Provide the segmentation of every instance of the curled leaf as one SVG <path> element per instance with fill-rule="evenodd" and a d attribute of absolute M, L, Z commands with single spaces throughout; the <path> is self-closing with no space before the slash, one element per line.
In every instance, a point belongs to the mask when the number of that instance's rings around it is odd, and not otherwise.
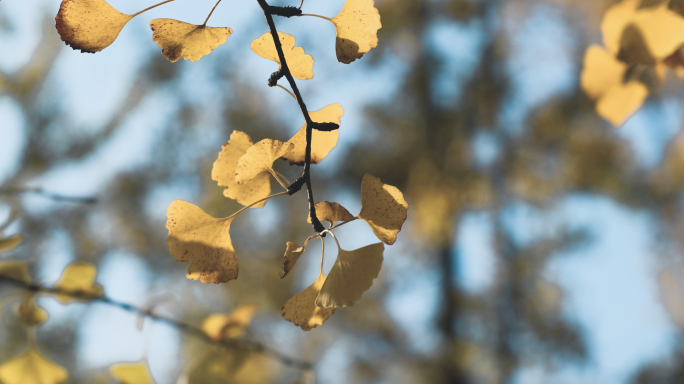
<path fill-rule="evenodd" d="M 167 243 L 171 255 L 178 261 L 191 262 L 187 274 L 187 278 L 193 280 L 199 279 L 202 283 L 219 283 L 238 278 L 238 261 L 231 240 L 229 231 L 232 219 L 215 218 L 196 206 L 184 201 L 176 200 L 171 203 L 167 212 L 167 222 L 166 226 L 169 231 Z"/>
<path fill-rule="evenodd" d="M 68 372 L 62 367 L 47 359 L 34 347 L 28 350 L 23 354 L 0 365 L 0 381 L 5 384 L 58 384 L 66 381 L 68 377 Z"/>
<path fill-rule="evenodd" d="M 219 155 L 218 159 L 214 162 L 212 170 L 212 179 L 218 182 L 218 185 L 227 187 L 224 191 L 224 196 L 235 200 L 242 205 L 248 205 L 254 202 L 269 196 L 271 190 L 269 174 L 264 172 L 259 174 L 250 181 L 239 185 L 235 180 L 235 173 L 239 160 L 253 144 L 248 135 L 243 132 L 237 131 L 233 131 L 228 142 L 222 146 L 222 150 Z M 263 207 L 267 202 L 264 201 L 253 206 L 253 208 Z"/>
<path fill-rule="evenodd" d="M 316 301 L 317 307 L 330 308 L 352 306 L 354 302 L 360 300 L 364 292 L 370 288 L 374 279 L 378 276 L 382 265 L 384 246 L 381 242 L 352 251 L 347 251 L 340 248 L 337 259 L 320 291 Z"/>
<path fill-rule="evenodd" d="M 311 164 L 316 164 L 323 160 L 328 154 L 337 144 L 339 136 L 339 130 L 324 132 L 326 131 L 312 130 Z M 304 123 L 300 129 L 288 142 L 294 144 L 294 148 L 288 151 L 282 158 L 288 160 L 290 164 L 305 165 L 306 137 L 306 123 Z M 344 113 L 342 106 L 338 103 L 327 106 L 317 111 L 309 112 L 312 121 L 321 123 L 330 122 L 341 124 L 340 119 Z"/>
<path fill-rule="evenodd" d="M 315 204 L 316 215 L 320 221 L 328 221 L 331 226 L 338 222 L 345 222 L 352 221 L 356 219 L 348 210 L 336 202 L 331 202 L 323 201 Z M 311 223 L 310 215 L 307 219 L 307 223 Z"/>
<path fill-rule="evenodd" d="M 285 277 L 291 270 L 300 257 L 303 253 L 305 249 L 297 244 L 292 242 L 286 242 L 286 251 L 283 258 L 283 262 L 282 269 L 279 275 L 281 279 Z"/>
<path fill-rule="evenodd" d="M 21 234 L 16 234 L 9 237 L 0 239 L 0 252 L 6 252 L 10 251 L 15 248 L 22 242 L 23 238 Z"/>
<path fill-rule="evenodd" d="M 195 25 L 172 19 L 163 18 L 150 21 L 150 26 L 153 32 L 153 39 L 162 50 L 162 54 L 171 62 L 176 62 L 181 58 L 192 61 L 197 61 L 210 53 L 219 46 L 224 44 L 233 32 L 231 28 L 224 27 L 218 28 L 201 25 Z"/>
<path fill-rule="evenodd" d="M 28 265 L 26 262 L 6 261 L 2 261 L 0 264 L 0 277 L 8 278 L 14 280 L 29 284 L 31 283 L 31 277 L 28 270 Z"/>
<path fill-rule="evenodd" d="M 392 245 L 396 241 L 397 235 L 401 230 L 403 224 L 407 217 L 408 205 L 399 189 L 393 186 L 382 183 L 380 179 L 368 174 L 363 177 L 361 189 L 362 197 L 362 209 L 357 218 L 365 220 L 368 224 L 377 238 L 388 245 Z"/>
<path fill-rule="evenodd" d="M 68 294 L 56 294 L 56 299 L 63 303 L 68 303 L 83 298 L 96 298 L 102 296 L 104 292 L 101 286 L 95 283 L 97 273 L 97 269 L 93 264 L 85 262 L 73 262 L 65 268 L 60 279 L 55 286 L 62 291 L 68 292 Z"/>
<path fill-rule="evenodd" d="M 35 300 L 36 298 L 34 294 L 28 294 L 23 298 L 21 302 L 17 307 L 16 311 L 18 317 L 23 324 L 27 326 L 34 326 L 42 324 L 47 321 L 49 317 L 47 311 L 36 304 Z"/>
<path fill-rule="evenodd" d="M 378 10 L 374 7 L 374 0 L 347 0 L 339 14 L 331 20 L 335 26 L 337 35 L 336 40 L 336 52 L 338 61 L 348 64 L 360 58 L 371 49 L 378 46 L 377 31 L 382 27 Z"/>
<path fill-rule="evenodd" d="M 154 382 L 149 371 L 148 365 L 146 361 L 142 361 L 137 363 L 117 363 L 110 366 L 109 370 L 112 376 L 114 376 L 117 381 L 122 384 L 154 384 Z"/>
<path fill-rule="evenodd" d="M 63 41 L 74 49 L 78 49 L 83 52 L 94 53 L 102 50 L 114 42 L 125 25 L 134 16 L 121 13 L 111 6 L 105 0 L 63 0 L 55 20 L 57 29 Z"/>
<path fill-rule="evenodd" d="M 312 72 L 314 60 L 311 55 L 305 53 L 303 47 L 295 47 L 295 38 L 291 35 L 279 31 L 278 34 L 286 61 L 291 74 L 296 78 L 303 80 L 314 78 Z M 281 63 L 271 33 L 268 32 L 251 42 L 251 49 L 259 56 L 266 59 L 274 61 L 280 65 Z"/>
<path fill-rule="evenodd" d="M 240 185 L 247 183 L 263 172 L 274 173 L 272 166 L 274 161 L 295 147 L 293 143 L 285 143 L 277 140 L 265 139 L 259 142 L 248 149 L 244 155 L 239 160 L 235 172 L 235 181 Z"/>
<path fill-rule="evenodd" d="M 226 339 L 233 339 L 241 336 L 249 325 L 257 310 L 257 306 L 253 304 L 247 304 L 239 307 L 229 314 L 212 314 L 205 319 L 202 325 L 202 330 L 213 339 L 219 341 Z"/>
<path fill-rule="evenodd" d="M 302 328 L 303 330 L 308 331 L 323 323 L 334 314 L 335 308 L 322 308 L 316 305 L 316 299 L 323 286 L 326 281 L 326 275 L 320 274 L 315 282 L 310 286 L 301 292 L 289 299 L 281 308 L 281 314 L 285 320 L 289 321 Z"/>

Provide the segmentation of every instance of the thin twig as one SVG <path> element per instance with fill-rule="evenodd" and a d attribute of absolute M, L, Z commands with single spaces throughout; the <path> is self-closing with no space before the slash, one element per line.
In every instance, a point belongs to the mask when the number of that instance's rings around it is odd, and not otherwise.
<path fill-rule="evenodd" d="M 264 0 L 257 0 L 264 14 L 272 36 L 278 55 L 281 66 L 281 71 L 287 79 L 295 96 L 306 123 L 306 139 L 305 164 L 302 178 L 307 187 L 309 207 L 309 212 L 314 230 L 318 233 L 322 232 L 324 229 L 316 215 L 315 202 L 310 176 L 311 156 L 311 148 L 313 124 L 305 104 L 294 79 L 289 69 L 272 15 L 269 11 L 270 5 Z"/>
<path fill-rule="evenodd" d="M 175 0 L 167 0 L 149 7 L 144 9 L 141 11 L 131 15 L 129 16 L 134 17 L 143 13 L 147 11 L 162 5 L 171 2 Z"/>
<path fill-rule="evenodd" d="M 280 196 L 288 194 L 287 190 L 286 192 L 277 193 L 261 199 L 250 204 L 244 207 L 230 216 L 226 218 L 226 220 L 230 219 L 236 216 L 242 212 L 256 204 L 274 197 Z"/>
<path fill-rule="evenodd" d="M 253 341 L 248 343 L 244 341 L 226 340 L 217 340 L 212 338 L 199 327 L 168 317 L 160 315 L 148 309 L 137 307 L 131 304 L 118 301 L 106 296 L 95 297 L 79 294 L 78 292 L 47 286 L 29 283 L 11 278 L 6 276 L 0 276 L 0 283 L 12 285 L 25 289 L 31 292 L 54 295 L 65 295 L 79 300 L 102 303 L 148 318 L 155 321 L 167 324 L 186 334 L 197 338 L 209 344 L 215 345 L 227 349 L 236 349 L 265 354 L 271 356 L 285 365 L 302 370 L 310 370 L 314 367 L 312 363 L 288 356 L 267 346 L 263 343 L 259 341 Z"/>
<path fill-rule="evenodd" d="M 332 22 L 332 19 L 324 16 L 313 14 L 301 14 L 297 16 L 308 16 L 315 17 L 327 20 L 328 21 Z"/>
<path fill-rule="evenodd" d="M 0 195 L 18 195 L 33 194 L 37 195 L 60 202 L 80 203 L 85 204 L 94 204 L 98 202 L 97 197 L 91 196 L 82 197 L 68 196 L 47 192 L 40 188 L 9 188 L 7 189 L 0 189 Z"/>
<path fill-rule="evenodd" d="M 296 96 L 289 90 L 281 85 L 280 84 L 276 84 L 276 86 L 284 90 L 289 94 L 296 100 L 297 100 Z"/>
<path fill-rule="evenodd" d="M 205 20 L 205 23 L 204 21 L 203 26 L 206 26 L 209 19 L 212 15 L 214 11 L 218 5 L 221 1 L 222 0 L 217 0 L 217 1 L 213 7 Z"/>

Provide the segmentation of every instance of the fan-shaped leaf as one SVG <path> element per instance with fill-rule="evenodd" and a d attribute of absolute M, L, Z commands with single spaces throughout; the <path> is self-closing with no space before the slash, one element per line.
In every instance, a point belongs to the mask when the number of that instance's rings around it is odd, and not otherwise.
<path fill-rule="evenodd" d="M 356 219 L 347 209 L 335 202 L 331 202 L 324 201 L 315 203 L 316 215 L 320 221 L 328 221 L 332 226 L 337 222 L 345 222 L 352 221 Z M 311 223 L 310 215 L 307 219 L 307 223 Z"/>
<path fill-rule="evenodd" d="M 351 306 L 362 297 L 363 293 L 371 287 L 373 281 L 378 275 L 382 265 L 384 246 L 381 242 L 352 251 L 347 251 L 340 248 L 337 259 L 320 291 L 316 301 L 316 305 L 323 308 L 330 308 Z"/>
<path fill-rule="evenodd" d="M 101 286 L 95 283 L 97 273 L 97 269 L 93 264 L 85 262 L 73 262 L 65 268 L 61 277 L 55 287 L 61 290 L 69 292 L 71 294 L 56 294 L 56 299 L 63 303 L 68 303 L 72 301 L 78 300 L 78 298 L 96 298 L 102 296 L 104 292 Z"/>
<path fill-rule="evenodd" d="M 291 74 L 296 78 L 303 80 L 314 78 L 312 72 L 314 60 L 311 55 L 305 53 L 303 47 L 295 47 L 295 38 L 291 35 L 282 32 L 278 32 L 279 37 L 282 47 L 284 56 Z M 266 59 L 274 61 L 279 64 L 279 69 L 281 63 L 271 33 L 265 33 L 251 43 L 251 49 L 258 55 Z"/>
<path fill-rule="evenodd" d="M 227 39 L 233 32 L 231 28 L 224 27 L 218 28 L 210 27 L 203 25 L 195 25 L 176 20 L 163 18 L 150 21 L 150 26 L 153 32 L 153 39 L 162 50 L 162 54 L 171 62 L 176 62 L 181 58 L 192 61 L 197 61 L 210 53 L 219 46 L 225 43 Z"/>
<path fill-rule="evenodd" d="M 124 384 L 155 384 L 152 378 L 146 361 L 142 361 L 137 363 L 119 363 L 111 365 L 109 369 L 110 373 L 114 376 L 119 383 Z"/>
<path fill-rule="evenodd" d="M 63 41 L 74 49 L 78 49 L 83 52 L 94 53 L 102 50 L 114 42 L 125 25 L 134 16 L 121 13 L 111 6 L 105 0 L 63 0 L 55 20 L 57 29 Z"/>
<path fill-rule="evenodd" d="M 222 150 L 219 155 L 218 159 L 214 162 L 212 172 L 212 179 L 217 181 L 219 186 L 223 186 L 227 187 L 224 191 L 224 196 L 235 200 L 242 205 L 248 205 L 254 202 L 269 196 L 271 191 L 270 180 L 270 175 L 264 172 L 259 174 L 250 181 L 239 185 L 235 180 L 235 173 L 239 160 L 253 144 L 248 135 L 239 131 L 233 131 L 228 142 L 222 146 Z M 264 201 L 251 207 L 256 208 L 262 207 L 267 203 Z"/>
<path fill-rule="evenodd" d="M 380 15 L 374 4 L 374 0 L 347 0 L 339 14 L 331 20 L 335 26 L 337 34 L 336 43 L 336 52 L 338 61 L 348 64 L 361 57 L 371 49 L 377 46 L 378 39 L 377 32 L 381 27 Z"/>
<path fill-rule="evenodd" d="M 581 75 L 581 88 L 593 99 L 598 99 L 612 88 L 621 84 L 628 67 L 626 64 L 616 59 L 612 54 L 601 47 L 596 45 L 591 45 L 587 50 L 585 54 L 583 67 Z"/>
<path fill-rule="evenodd" d="M 285 143 L 277 140 L 265 139 L 259 142 L 248 149 L 244 155 L 239 160 L 235 172 L 235 180 L 240 185 L 247 183 L 263 172 L 274 174 L 272 166 L 274 161 L 295 147 L 293 143 Z"/>
<path fill-rule="evenodd" d="M 407 217 L 408 203 L 404 200 L 403 195 L 399 189 L 393 186 L 382 183 L 380 179 L 368 174 L 363 177 L 361 189 L 362 195 L 362 209 L 358 216 L 367 222 L 376 236 L 386 244 L 391 245 L 396 241 L 397 235 L 400 231 L 403 224 Z"/>
<path fill-rule="evenodd" d="M 312 130 L 311 164 L 316 164 L 323 160 L 328 154 L 337 144 L 339 136 L 339 130 L 327 131 Z M 290 164 L 305 165 L 306 137 L 306 123 L 304 123 L 300 129 L 288 142 L 294 144 L 294 148 L 286 153 L 282 158 L 288 160 Z M 340 118 L 343 116 L 344 112 L 341 105 L 336 103 L 327 106 L 317 111 L 309 112 L 312 121 L 321 123 L 330 122 L 341 124 Z"/>
<path fill-rule="evenodd" d="M 0 365 L 0 380 L 5 384 L 57 384 L 65 382 L 68 377 L 68 372 L 62 367 L 48 360 L 35 348 L 32 348 L 21 355 Z"/>
<path fill-rule="evenodd" d="M 196 206 L 184 201 L 176 200 L 171 203 L 167 212 L 167 228 L 169 232 L 167 243 L 171 255 L 178 261 L 191 262 L 187 274 L 187 278 L 193 280 L 199 280 L 204 283 L 219 283 L 238 278 L 238 261 L 231 240 L 229 231 L 232 219 L 215 218 Z"/>
<path fill-rule="evenodd" d="M 630 82 L 613 87 L 600 98 L 597 103 L 596 108 L 598 114 L 610 122 L 615 127 L 621 126 L 624 122 L 642 106 L 648 95 L 648 90 L 646 86 L 637 81 L 628 81 Z"/>
<path fill-rule="evenodd" d="M 316 305 L 316 299 L 323 286 L 326 281 L 326 275 L 320 274 L 315 282 L 310 286 L 301 292 L 289 299 L 281 308 L 281 314 L 285 320 L 289 321 L 302 328 L 303 330 L 308 331 L 323 323 L 334 314 L 335 308 L 322 308 Z"/>

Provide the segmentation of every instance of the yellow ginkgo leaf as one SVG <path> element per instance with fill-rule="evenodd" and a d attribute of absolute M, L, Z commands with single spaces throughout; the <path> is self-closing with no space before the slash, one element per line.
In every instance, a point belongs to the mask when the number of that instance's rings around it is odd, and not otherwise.
<path fill-rule="evenodd" d="M 581 74 L 581 88 L 593 99 L 597 99 L 601 97 L 613 87 L 621 85 L 628 65 L 616 59 L 612 54 L 601 47 L 596 45 L 591 45 L 585 52 L 583 67 Z"/>
<path fill-rule="evenodd" d="M 281 308 L 281 314 L 285 320 L 289 321 L 302 328 L 303 330 L 308 331 L 323 323 L 334 314 L 335 308 L 322 308 L 316 305 L 316 299 L 319 295 L 321 289 L 326 281 L 326 276 L 321 273 L 313 284 L 301 292 L 289 299 Z"/>
<path fill-rule="evenodd" d="M 94 53 L 102 50 L 114 42 L 125 25 L 134 16 L 121 13 L 111 6 L 105 0 L 63 0 L 55 20 L 57 29 L 63 41 L 74 49 L 78 49 L 83 52 Z"/>
<path fill-rule="evenodd" d="M 65 382 L 68 377 L 68 372 L 62 367 L 46 359 L 35 347 L 30 349 L 21 355 L 0 365 L 0 381 L 4 384 L 57 384 Z"/>
<path fill-rule="evenodd" d="M 163 18 L 150 21 L 150 26 L 153 32 L 153 39 L 162 50 L 162 54 L 171 62 L 176 62 L 181 58 L 192 61 L 197 61 L 210 53 L 219 46 L 225 43 L 227 39 L 233 32 L 231 28 L 223 27 L 218 28 L 191 24 L 176 20 Z"/>
<path fill-rule="evenodd" d="M 295 41 L 294 36 L 282 32 L 278 32 L 279 37 L 283 51 L 284 56 L 291 74 L 297 79 L 305 80 L 313 78 L 313 66 L 314 60 L 312 56 L 306 53 L 302 47 L 294 47 Z M 259 56 L 266 59 L 274 61 L 279 64 L 279 69 L 281 63 L 271 33 L 265 33 L 251 43 L 251 49 Z"/>
<path fill-rule="evenodd" d="M 604 15 L 601 25 L 601 32 L 602 30 L 604 44 L 613 55 L 617 55 L 620 49 L 620 43 L 624 29 L 632 20 L 636 11 L 643 0 L 624 0 L 609 8 Z"/>
<path fill-rule="evenodd" d="M 142 361 L 137 363 L 117 363 L 110 366 L 109 370 L 112 376 L 114 376 L 117 381 L 122 384 L 155 384 L 152 378 L 146 361 Z"/>
<path fill-rule="evenodd" d="M 35 303 L 35 294 L 27 294 L 16 308 L 17 315 L 22 323 L 27 326 L 34 326 L 39 325 L 47 321 L 49 317 L 47 311 L 46 311 Z"/>
<path fill-rule="evenodd" d="M 321 131 L 314 129 L 312 133 L 311 163 L 316 164 L 323 160 L 328 154 L 337 144 L 339 136 L 339 130 L 327 131 Z M 290 164 L 305 165 L 306 137 L 306 123 L 304 123 L 300 129 L 288 142 L 294 144 L 294 148 L 286 153 L 282 158 L 288 160 Z M 337 103 L 327 106 L 317 111 L 309 112 L 312 121 L 321 123 L 330 122 L 341 124 L 340 118 L 343 116 L 344 112 L 341 105 Z"/>
<path fill-rule="evenodd" d="M 396 241 L 397 235 L 400 231 L 404 222 L 407 217 L 408 204 L 404 199 L 403 195 L 399 189 L 393 186 L 382 183 L 380 179 L 368 174 L 363 177 L 361 189 L 362 199 L 362 209 L 357 218 L 365 220 L 369 225 L 376 237 L 386 244 L 391 245 Z"/>
<path fill-rule="evenodd" d="M 659 6 L 641 9 L 635 13 L 630 25 L 625 28 L 620 40 L 621 50 L 628 61 L 642 64 L 653 65 L 671 55 L 684 44 L 684 17 L 668 9 L 668 2 L 664 2 Z"/>
<path fill-rule="evenodd" d="M 235 181 L 240 185 L 247 183 L 263 172 L 274 174 L 272 166 L 274 161 L 282 156 L 289 151 L 294 148 L 294 144 L 290 143 L 286 143 L 276 140 L 264 139 L 249 148 L 243 156 L 238 160 L 238 164 L 235 171 Z"/>
<path fill-rule="evenodd" d="M 377 46 L 378 41 L 377 32 L 381 27 L 380 15 L 374 4 L 374 0 L 347 0 L 339 14 L 331 20 L 335 26 L 337 35 L 336 40 L 336 52 L 338 61 L 348 64 L 361 57 L 371 49 Z"/>
<path fill-rule="evenodd" d="M 171 203 L 167 212 L 167 222 L 166 226 L 169 231 L 167 243 L 171 255 L 178 261 L 191 262 L 186 275 L 188 279 L 195 280 L 199 279 L 202 283 L 219 283 L 238 278 L 238 261 L 231 240 L 229 231 L 232 218 L 215 218 L 196 206 L 184 201 L 176 200 Z"/>
<path fill-rule="evenodd" d="M 283 258 L 283 262 L 282 269 L 279 275 L 281 279 L 285 277 L 291 270 L 300 257 L 303 253 L 305 249 L 297 244 L 292 242 L 286 242 L 286 251 Z"/>
<path fill-rule="evenodd" d="M 239 307 L 229 314 L 212 314 L 205 319 L 202 325 L 202 330 L 213 339 L 219 341 L 226 339 L 233 339 L 241 336 L 249 325 L 257 310 L 257 306 L 253 304 L 247 304 Z"/>
<path fill-rule="evenodd" d="M 362 297 L 363 293 L 367 291 L 372 285 L 373 281 L 378 275 L 382 266 L 384 246 L 381 242 L 352 251 L 347 251 L 338 247 L 338 257 L 321 289 L 316 301 L 317 307 L 328 308 L 351 306 Z"/>
<path fill-rule="evenodd" d="M 637 81 L 630 81 L 612 88 L 597 101 L 596 110 L 598 114 L 610 122 L 613 126 L 617 127 L 621 126 L 624 122 L 642 106 L 648 95 L 648 90 L 646 86 Z"/>
<path fill-rule="evenodd" d="M 97 269 L 93 264 L 85 262 L 73 262 L 65 268 L 60 279 L 55 286 L 62 291 L 68 292 L 68 294 L 56 294 L 56 299 L 63 303 L 67 303 L 83 298 L 96 298 L 102 296 L 104 292 L 101 286 L 95 283 L 97 273 Z"/>
<path fill-rule="evenodd" d="M 23 238 L 21 234 L 16 234 L 9 237 L 0 239 L 0 252 L 6 252 L 11 250 L 15 248 L 22 242 Z"/>
<path fill-rule="evenodd" d="M 338 222 L 345 222 L 352 221 L 356 219 L 348 210 L 336 202 L 331 202 L 323 201 L 315 204 L 316 215 L 320 221 L 328 221 L 332 225 Z M 311 223 L 310 215 L 307 219 L 307 223 Z"/>
<path fill-rule="evenodd" d="M 0 264 L 0 277 L 3 277 L 29 284 L 31 283 L 31 277 L 28 270 L 28 265 L 26 262 L 6 261 L 2 261 Z"/>
<path fill-rule="evenodd" d="M 255 178 L 248 182 L 240 185 L 235 181 L 235 173 L 239 160 L 253 144 L 248 135 L 243 132 L 237 131 L 233 131 L 228 142 L 222 146 L 222 150 L 219 155 L 218 159 L 214 162 L 212 170 L 212 179 L 218 182 L 218 185 L 227 187 L 224 191 L 224 196 L 235 200 L 242 205 L 248 205 L 254 202 L 269 196 L 271 190 L 269 173 L 260 173 Z M 262 207 L 266 204 L 266 200 L 260 203 L 256 204 L 251 208 L 257 208 Z"/>

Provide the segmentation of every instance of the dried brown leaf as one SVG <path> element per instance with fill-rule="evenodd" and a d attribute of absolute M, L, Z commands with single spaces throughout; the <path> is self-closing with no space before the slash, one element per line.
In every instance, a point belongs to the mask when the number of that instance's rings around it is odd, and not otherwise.
<path fill-rule="evenodd" d="M 283 262 L 282 269 L 279 275 L 282 280 L 285 276 L 289 273 L 304 251 L 304 248 L 295 243 L 291 242 L 286 242 L 286 251 L 283 258 Z"/>

